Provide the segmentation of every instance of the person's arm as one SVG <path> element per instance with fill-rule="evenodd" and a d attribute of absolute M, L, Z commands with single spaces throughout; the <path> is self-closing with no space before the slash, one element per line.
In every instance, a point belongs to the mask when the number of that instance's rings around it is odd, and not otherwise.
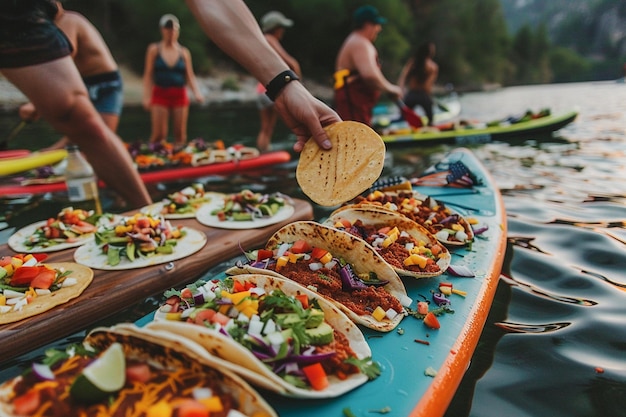
<path fill-rule="evenodd" d="M 276 37 L 272 36 L 266 36 L 266 40 L 292 70 L 300 77 L 302 77 L 301 69 L 298 61 L 285 50 L 280 42 Z"/>
<path fill-rule="evenodd" d="M 287 65 L 266 41 L 253 15 L 242 0 L 186 0 L 187 4 L 205 32 L 217 45 L 251 73 L 265 86 L 280 73 L 288 69 Z M 299 82 L 289 82 L 280 92 L 275 100 L 277 110 L 286 124 L 298 137 L 293 149 L 299 152 L 311 135 L 322 148 L 329 149 L 331 145 L 323 127 L 341 120 L 335 112 L 313 96 Z"/>
<path fill-rule="evenodd" d="M 405 87 L 406 85 L 408 73 L 413 65 L 414 59 L 410 58 L 403 67 L 399 76 L 397 83 L 399 87 L 405 91 L 406 91 Z"/>
<path fill-rule="evenodd" d="M 375 48 L 369 41 L 363 40 L 360 48 L 354 48 L 352 59 L 359 74 L 364 81 L 373 87 L 386 93 L 387 93 L 394 98 L 402 98 L 402 91 L 400 87 L 389 82 L 385 77 L 379 67 L 377 59 L 377 53 Z"/>
<path fill-rule="evenodd" d="M 197 80 L 194 73 L 190 51 L 186 48 L 183 48 L 183 55 L 186 66 L 186 76 L 187 82 L 191 89 L 193 93 L 195 98 L 197 102 L 204 103 L 204 98 L 198 86 Z"/>
<path fill-rule="evenodd" d="M 157 48 L 156 44 L 150 44 L 147 49 L 144 67 L 143 82 L 143 97 L 142 102 L 143 106 L 146 110 L 150 110 L 150 105 L 152 93 L 153 83 L 154 64 L 157 52 Z"/>

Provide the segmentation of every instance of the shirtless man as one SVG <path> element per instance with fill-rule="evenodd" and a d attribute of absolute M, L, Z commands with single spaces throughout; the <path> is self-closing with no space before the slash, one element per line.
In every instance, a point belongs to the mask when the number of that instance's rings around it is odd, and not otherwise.
<path fill-rule="evenodd" d="M 123 105 L 123 83 L 117 64 L 104 40 L 99 32 L 88 19 L 79 13 L 65 10 L 60 1 L 56 1 L 58 11 L 54 22 L 63 32 L 71 43 L 73 49 L 71 55 L 78 70 L 86 86 L 91 100 L 106 124 L 113 132 L 117 131 L 119 120 Z M 24 120 L 33 121 L 39 117 L 33 104 L 28 103 L 21 106 L 19 110 L 20 117 Z M 44 150 L 63 149 L 69 142 L 66 136 Z"/>
<path fill-rule="evenodd" d="M 403 89 L 407 83 L 408 85 L 407 91 L 404 97 L 405 104 L 411 109 L 418 105 L 422 107 L 428 119 L 428 126 L 433 126 L 433 103 L 432 96 L 433 88 L 438 76 L 438 66 L 433 59 L 435 54 L 435 45 L 431 42 L 425 42 L 418 47 L 415 54 L 404 66 L 399 77 L 398 83 Z"/>
<path fill-rule="evenodd" d="M 373 44 L 386 21 L 373 6 L 362 6 L 356 10 L 353 16 L 355 28 L 345 40 L 337 56 L 334 92 L 335 108 L 342 119 L 357 121 L 371 125 L 372 111 L 382 92 L 388 93 L 394 100 L 402 97 L 402 91 L 400 87 L 389 82 L 382 73 L 378 61 L 377 50 Z"/>

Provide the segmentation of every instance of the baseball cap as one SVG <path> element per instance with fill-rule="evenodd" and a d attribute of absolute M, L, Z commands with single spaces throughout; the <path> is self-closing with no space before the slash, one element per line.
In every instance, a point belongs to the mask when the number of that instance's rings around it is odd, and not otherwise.
<path fill-rule="evenodd" d="M 387 22 L 387 19 L 380 15 L 379 11 L 375 7 L 370 5 L 369 5 L 359 7 L 354 13 L 353 16 L 354 23 L 358 26 L 360 26 L 367 22 L 378 24 L 383 24 Z"/>
<path fill-rule="evenodd" d="M 261 27 L 263 32 L 269 31 L 277 27 L 289 27 L 293 26 L 293 21 L 285 17 L 281 12 L 275 11 L 270 11 L 264 15 L 261 19 Z"/>
<path fill-rule="evenodd" d="M 159 22 L 159 26 L 162 28 L 171 28 L 180 29 L 180 24 L 178 19 L 175 15 L 171 14 L 165 14 L 160 18 Z"/>

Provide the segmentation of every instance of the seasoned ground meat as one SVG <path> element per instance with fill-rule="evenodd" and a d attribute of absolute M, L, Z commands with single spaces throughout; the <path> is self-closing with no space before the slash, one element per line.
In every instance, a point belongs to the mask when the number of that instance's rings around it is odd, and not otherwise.
<path fill-rule="evenodd" d="M 310 286 L 315 287 L 318 293 L 328 298 L 336 301 L 342 304 L 352 311 L 359 315 L 369 315 L 379 306 L 385 310 L 391 308 L 400 314 L 404 310 L 397 298 L 388 292 L 382 287 L 369 286 L 364 289 L 360 289 L 352 291 L 344 291 L 342 287 L 342 282 L 338 270 L 338 266 L 332 269 L 322 268 L 316 271 L 312 271 L 309 267 L 309 263 L 305 261 L 299 261 L 295 263 L 289 263 L 285 266 L 281 267 L 277 272 L 288 278 L 305 286 Z"/>

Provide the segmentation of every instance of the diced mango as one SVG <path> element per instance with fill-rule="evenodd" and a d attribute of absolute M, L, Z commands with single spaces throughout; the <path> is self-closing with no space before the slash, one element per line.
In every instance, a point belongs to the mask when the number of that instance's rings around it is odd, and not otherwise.
<path fill-rule="evenodd" d="M 331 261 L 332 261 L 332 254 L 329 252 L 328 252 L 318 260 L 323 264 L 325 264 Z"/>
<path fill-rule="evenodd" d="M 465 230 L 463 226 L 455 223 L 456 224 L 451 225 L 451 229 L 457 231 L 463 231 Z"/>
<path fill-rule="evenodd" d="M 241 292 L 234 293 L 229 295 L 228 298 L 230 298 L 236 306 L 248 300 L 244 300 L 247 298 L 251 297 L 251 295 L 250 291 L 239 291 Z M 221 294 L 226 297 L 226 295 L 225 291 Z"/>
<path fill-rule="evenodd" d="M 412 254 L 402 262 L 406 266 L 417 265 L 421 268 L 425 268 L 425 267 L 427 263 L 428 259 L 420 255 L 416 254 Z"/>
<path fill-rule="evenodd" d="M 379 306 L 372 312 L 372 317 L 378 321 L 382 321 L 385 318 L 386 314 L 385 310 Z"/>
<path fill-rule="evenodd" d="M 289 258 L 286 256 L 280 256 L 277 260 L 277 262 L 276 267 L 279 268 L 284 267 L 289 262 Z"/>
<path fill-rule="evenodd" d="M 152 405 L 147 409 L 146 416 L 149 417 L 171 417 L 173 410 L 172 406 L 163 400 L 156 403 Z"/>

